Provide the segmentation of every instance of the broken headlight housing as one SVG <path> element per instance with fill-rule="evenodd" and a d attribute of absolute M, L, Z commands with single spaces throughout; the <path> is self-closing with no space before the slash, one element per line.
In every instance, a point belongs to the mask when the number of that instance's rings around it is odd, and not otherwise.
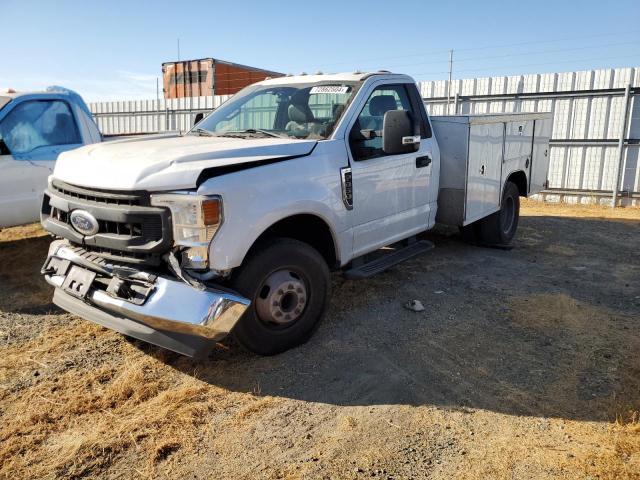
<path fill-rule="evenodd" d="M 218 196 L 204 196 L 188 194 L 160 194 L 151 196 L 151 205 L 169 208 L 171 212 L 174 244 L 181 247 L 182 258 L 181 264 L 183 268 L 198 270 L 208 269 L 209 263 L 209 247 L 210 243 L 221 224 L 223 219 L 222 198 Z"/>

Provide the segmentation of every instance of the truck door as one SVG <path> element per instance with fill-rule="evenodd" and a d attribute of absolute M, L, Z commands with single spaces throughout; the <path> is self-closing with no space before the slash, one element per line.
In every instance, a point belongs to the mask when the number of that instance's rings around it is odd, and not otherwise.
<path fill-rule="evenodd" d="M 505 140 L 504 157 L 502 173 L 502 181 L 506 180 L 510 174 L 516 171 L 522 171 L 528 174 L 531 161 L 532 150 L 534 129 L 534 120 L 518 120 L 506 122 L 505 131 Z"/>
<path fill-rule="evenodd" d="M 547 188 L 547 183 L 549 164 L 549 141 L 551 134 L 552 123 L 550 119 L 536 119 L 534 126 L 534 130 L 533 149 L 530 168 L 529 179 L 529 194 L 535 194 Z"/>
<path fill-rule="evenodd" d="M 501 184 L 503 153 L 504 123 L 481 123 L 469 125 L 468 152 L 467 185 L 464 224 L 469 224 L 499 210 L 500 206 L 502 193 Z"/>
<path fill-rule="evenodd" d="M 399 109 L 411 112 L 416 121 L 422 121 L 421 113 L 416 111 L 408 89 L 413 85 L 377 83 L 372 86 L 366 101 L 349 128 L 349 147 L 351 158 L 353 185 L 353 207 L 352 214 L 354 257 L 427 229 L 429 219 L 429 186 L 432 167 L 432 147 L 430 139 L 423 139 L 417 152 L 394 155 L 386 155 L 382 148 L 382 134 L 384 115 L 387 111 Z"/>
<path fill-rule="evenodd" d="M 3 150 L 0 154 L 0 227 L 34 222 L 39 219 L 40 206 L 48 177 L 52 172 L 59 153 L 81 146 L 82 140 L 75 119 L 68 104 L 61 100 L 25 100 L 13 107 L 0 121 L 0 135 L 3 145 Z"/>

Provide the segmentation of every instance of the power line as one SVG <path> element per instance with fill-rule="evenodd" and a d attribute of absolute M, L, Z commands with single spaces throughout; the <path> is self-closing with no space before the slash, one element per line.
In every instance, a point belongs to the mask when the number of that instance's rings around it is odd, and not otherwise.
<path fill-rule="evenodd" d="M 554 62 L 547 62 L 523 64 L 509 65 L 509 68 L 516 67 L 514 68 L 537 66 L 552 65 L 556 65 L 560 63 L 575 63 L 591 61 L 607 60 L 626 59 L 631 57 L 634 58 L 640 58 L 640 53 L 636 54 L 632 54 L 612 57 L 610 56 L 603 57 L 587 58 L 568 60 L 564 60 L 561 62 L 556 61 Z M 467 69 L 457 70 L 457 72 L 471 72 L 504 69 L 504 66 L 494 66 L 490 67 L 475 69 Z M 445 74 L 449 71 L 441 71 L 437 72 L 426 72 L 413 74 L 413 76 L 421 76 L 441 74 Z"/>
<path fill-rule="evenodd" d="M 555 43 L 590 38 L 598 38 L 616 36 L 627 34 L 639 34 L 640 30 L 633 30 L 625 32 L 614 32 L 588 35 L 564 37 L 559 37 L 554 39 L 529 41 L 486 46 L 481 47 L 459 48 L 453 48 L 458 52 L 474 51 L 483 50 L 504 48 L 521 46 L 526 45 Z M 358 59 L 327 64 L 322 64 L 314 68 L 320 68 L 337 65 L 357 64 L 359 62 L 370 62 L 398 58 L 407 58 L 421 56 L 432 53 L 444 53 L 449 51 L 446 49 L 436 49 L 434 50 L 426 50 L 410 54 L 371 58 L 365 59 Z M 447 60 L 433 62 L 436 63 L 443 63 Z M 295 70 L 298 68 L 292 67 L 288 69 Z"/>
<path fill-rule="evenodd" d="M 632 30 L 627 32 L 622 32 L 618 31 L 609 33 L 594 34 L 590 35 L 575 36 L 559 37 L 554 39 L 530 41 L 507 44 L 490 46 L 464 48 L 456 49 L 459 51 L 468 51 L 481 50 L 495 48 L 501 48 L 534 44 L 553 43 L 579 39 L 608 37 L 611 36 L 618 36 L 622 34 L 635 34 L 640 33 L 640 30 Z"/>
<path fill-rule="evenodd" d="M 636 44 L 638 42 L 632 41 L 627 42 L 619 42 L 549 50 L 542 50 L 475 57 L 464 57 L 455 62 L 465 62 L 476 61 L 499 58 L 507 58 L 525 55 L 536 55 L 550 53 L 558 53 L 616 46 Z M 613 33 L 582 36 L 567 37 L 551 40 L 523 42 L 507 44 L 503 44 L 495 47 L 483 47 L 456 49 L 457 52 L 462 51 L 472 51 L 483 50 L 491 48 L 501 48 L 518 46 L 530 44 L 540 44 L 557 42 L 569 39 L 592 38 L 617 35 L 621 32 Z M 354 61 L 333 63 L 333 65 L 360 64 L 364 62 L 386 59 L 408 58 L 416 56 L 423 56 L 428 53 L 435 52 L 441 53 L 448 52 L 448 50 L 432 50 L 419 53 L 389 57 L 381 57 L 366 59 L 359 59 Z M 225 80 L 248 78 L 252 75 L 260 74 L 262 72 L 226 72 L 217 74 L 217 76 L 226 77 Z M 428 65 L 447 64 L 448 60 L 443 59 L 424 62 L 416 62 L 401 64 L 396 64 L 386 65 L 387 68 L 392 67 L 409 67 L 417 65 Z M 625 33 L 640 33 L 640 31 L 630 31 Z M 433 73 L 449 73 L 447 71 Z M 316 70 L 316 68 L 308 70 Z M 369 70 L 365 68 L 362 70 Z"/>
<path fill-rule="evenodd" d="M 488 56 L 472 57 L 463 58 L 456 60 L 456 63 L 502 58 L 506 58 L 529 55 L 537 55 L 551 53 L 557 53 L 584 50 L 626 45 L 635 45 L 639 42 L 634 41 L 630 42 L 619 42 L 607 44 L 590 45 L 586 46 L 559 49 L 530 51 Z M 431 65 L 448 63 L 448 60 L 437 60 L 439 61 L 417 62 L 409 64 L 395 64 L 387 65 L 387 67 L 403 67 L 419 65 Z"/>

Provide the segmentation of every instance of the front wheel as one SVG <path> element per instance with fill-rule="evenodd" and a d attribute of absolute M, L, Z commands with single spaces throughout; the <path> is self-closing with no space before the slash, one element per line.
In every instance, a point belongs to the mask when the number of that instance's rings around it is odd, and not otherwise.
<path fill-rule="evenodd" d="M 239 343 L 252 352 L 262 355 L 274 355 L 306 342 L 312 334 L 322 317 L 330 294 L 330 275 L 328 267 L 322 256 L 312 247 L 300 241 L 284 238 L 277 238 L 266 243 L 248 258 L 245 263 L 232 276 L 231 287 L 251 299 L 251 305 L 245 312 L 234 329 L 233 333 Z"/>
<path fill-rule="evenodd" d="M 519 220 L 519 209 L 520 207 L 518 187 L 512 182 L 506 182 L 503 194 L 500 210 L 482 220 L 479 226 L 480 236 L 483 243 L 491 245 L 509 245 L 512 241 L 516 232 Z"/>

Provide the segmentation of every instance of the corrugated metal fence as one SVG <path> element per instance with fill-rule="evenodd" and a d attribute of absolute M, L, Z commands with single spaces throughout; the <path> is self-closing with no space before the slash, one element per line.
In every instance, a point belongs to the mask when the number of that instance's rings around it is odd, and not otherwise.
<path fill-rule="evenodd" d="M 191 128 L 196 115 L 200 113 L 206 114 L 218 107 L 231 96 L 202 96 L 173 99 L 94 102 L 88 105 L 103 135 L 122 135 L 155 133 L 169 131 L 185 131 Z"/>
<path fill-rule="evenodd" d="M 431 115 L 452 113 L 553 112 L 553 128 L 550 152 L 549 191 L 544 195 L 550 200 L 558 200 L 565 196 L 570 200 L 609 202 L 614 188 L 616 174 L 619 179 L 618 188 L 625 203 L 638 203 L 640 196 L 640 68 L 623 68 L 586 71 L 455 80 L 448 89 L 448 81 L 420 82 L 421 93 Z"/>
<path fill-rule="evenodd" d="M 617 173 L 619 179 L 618 188 L 625 203 L 640 203 L 640 67 L 572 72 L 537 74 L 454 80 L 449 87 L 447 80 L 419 82 L 419 87 L 430 114 L 526 112 L 552 112 L 554 120 L 550 155 L 549 190 L 544 194 L 547 199 L 556 201 L 564 197 L 570 201 L 609 201 Z M 212 96 L 166 100 L 102 102 L 88 104 L 104 135 L 142 134 L 174 130 L 184 131 L 190 128 L 197 113 L 206 113 L 216 108 L 229 97 Z"/>

